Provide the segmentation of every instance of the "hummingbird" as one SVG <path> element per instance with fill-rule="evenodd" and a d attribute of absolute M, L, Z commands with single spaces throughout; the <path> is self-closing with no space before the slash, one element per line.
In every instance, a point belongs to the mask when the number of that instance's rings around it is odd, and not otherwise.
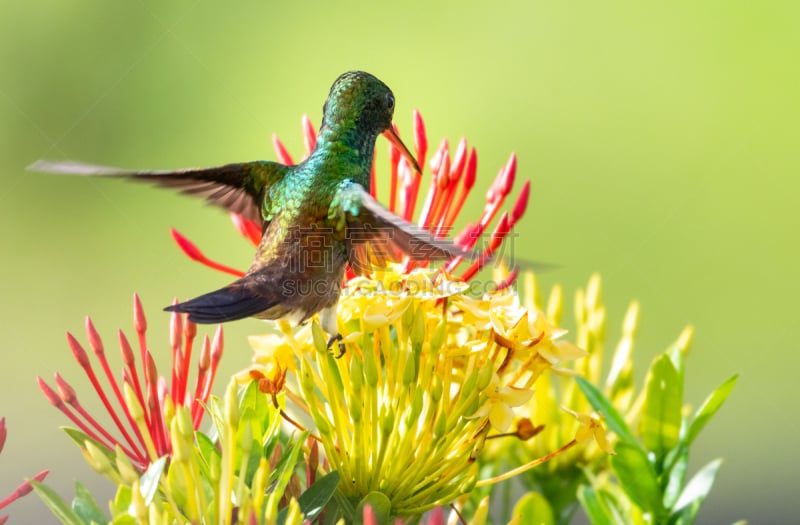
<path fill-rule="evenodd" d="M 393 214 L 370 195 L 370 173 L 377 136 L 383 134 L 401 153 L 416 172 L 421 173 L 419 164 L 391 126 L 396 99 L 388 86 L 371 74 L 361 71 L 350 71 L 339 76 L 333 84 L 323 107 L 323 118 L 314 149 L 304 161 L 293 166 L 265 160 L 229 164 L 216 167 L 157 171 L 139 171 L 67 161 L 55 162 L 40 160 L 28 167 L 33 171 L 66 174 L 114 176 L 149 182 L 204 198 L 209 202 L 261 224 L 262 237 L 250 267 L 243 277 L 222 288 L 165 308 L 169 311 L 187 313 L 191 322 L 213 324 L 251 317 L 268 320 L 286 320 L 295 325 L 302 324 L 319 312 L 320 327 L 329 335 L 328 349 L 339 340 L 340 356 L 344 351 L 336 321 L 336 310 L 347 265 L 360 276 L 404 255 L 413 261 L 449 259 L 458 256 L 475 259 L 478 255 L 446 240 L 436 238 L 429 232 Z"/>

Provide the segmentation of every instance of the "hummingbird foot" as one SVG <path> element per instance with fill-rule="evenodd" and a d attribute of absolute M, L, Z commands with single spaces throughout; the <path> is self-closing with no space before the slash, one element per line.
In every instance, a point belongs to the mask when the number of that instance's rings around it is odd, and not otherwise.
<path fill-rule="evenodd" d="M 337 359 L 341 358 L 346 352 L 344 343 L 342 341 L 343 337 L 339 332 L 329 338 L 327 342 L 327 349 L 330 351 L 333 344 L 338 342 L 339 354 L 334 357 Z"/>
<path fill-rule="evenodd" d="M 338 359 L 342 357 L 345 353 L 345 347 L 343 341 L 342 343 L 343 337 L 338 331 L 336 314 L 337 312 L 337 306 L 335 303 L 334 305 L 324 308 L 320 311 L 320 324 L 323 330 L 330 335 L 330 337 L 327 342 L 327 349 L 330 351 L 333 344 L 338 342 L 339 351 L 339 355 L 335 356 Z"/>

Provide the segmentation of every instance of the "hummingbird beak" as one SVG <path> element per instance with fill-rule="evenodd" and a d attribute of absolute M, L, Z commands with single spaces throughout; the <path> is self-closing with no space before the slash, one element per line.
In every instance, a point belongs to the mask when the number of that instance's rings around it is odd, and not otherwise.
<path fill-rule="evenodd" d="M 401 153 L 406 159 L 414 170 L 418 173 L 423 173 L 417 161 L 393 129 L 393 127 L 389 127 L 383 134 Z"/>

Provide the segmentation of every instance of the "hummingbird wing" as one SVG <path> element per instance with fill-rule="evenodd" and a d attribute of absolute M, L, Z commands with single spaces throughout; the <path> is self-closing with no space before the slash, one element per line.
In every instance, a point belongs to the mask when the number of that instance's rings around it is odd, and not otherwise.
<path fill-rule="evenodd" d="M 332 204 L 340 206 L 346 225 L 346 234 L 348 261 L 353 271 L 362 275 L 370 272 L 373 266 L 383 266 L 388 261 L 397 261 L 399 252 L 416 261 L 447 260 L 456 257 L 474 259 L 481 255 L 472 251 L 468 251 L 448 240 L 437 238 L 428 230 L 406 221 L 383 206 L 376 200 L 360 185 L 349 182 L 340 185 Z"/>
<path fill-rule="evenodd" d="M 26 168 L 31 171 L 76 175 L 92 175 L 126 177 L 138 181 L 150 182 L 188 194 L 205 198 L 207 202 L 221 207 L 231 212 L 240 214 L 245 218 L 262 224 L 261 207 L 266 189 L 270 187 L 285 176 L 289 168 L 285 165 L 269 161 L 257 161 L 231 164 L 208 168 L 192 168 L 176 170 L 163 170 L 141 171 L 94 165 L 71 161 L 55 162 L 40 159 Z"/>

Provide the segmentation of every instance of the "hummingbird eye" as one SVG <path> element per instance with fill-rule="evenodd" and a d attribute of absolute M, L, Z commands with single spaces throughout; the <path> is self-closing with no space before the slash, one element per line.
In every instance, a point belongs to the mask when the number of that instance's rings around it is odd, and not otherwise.
<path fill-rule="evenodd" d="M 388 94 L 386 98 L 386 105 L 387 109 L 392 110 L 394 107 L 395 100 L 392 94 Z"/>

